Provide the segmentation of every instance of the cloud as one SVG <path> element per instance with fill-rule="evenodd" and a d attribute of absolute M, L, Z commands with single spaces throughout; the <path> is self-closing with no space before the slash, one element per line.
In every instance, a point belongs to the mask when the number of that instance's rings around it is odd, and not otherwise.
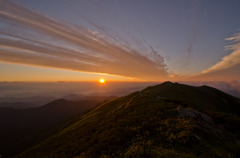
<path fill-rule="evenodd" d="M 95 29 L 95 30 L 87 28 L 83 26 L 70 25 L 47 16 L 17 4 L 16 4 L 2 0 L 0 2 L 0 18 L 2 23 L 10 27 L 0 27 L 0 61 L 14 63 L 42 66 L 73 70 L 84 72 L 104 73 L 109 74 L 131 77 L 146 80 L 165 80 L 167 77 L 167 67 L 164 62 L 164 58 L 151 46 L 145 46 L 145 49 L 135 49 L 130 45 L 126 45 L 127 42 L 119 42 L 121 38 L 112 35 L 108 32 L 100 27 L 96 27 L 97 25 L 92 25 Z M 143 43 L 138 43 L 135 47 L 143 48 Z M 142 51 L 149 50 L 146 52 L 140 52 Z"/>
<path fill-rule="evenodd" d="M 201 31 L 200 24 L 201 21 L 200 16 L 202 14 L 203 6 L 203 2 L 199 0 L 196 0 L 192 2 L 194 3 L 194 4 L 190 11 L 187 15 L 188 16 L 184 17 L 185 21 L 183 22 L 189 23 L 189 35 L 186 47 L 183 51 L 181 55 L 182 57 L 179 67 L 182 69 L 186 69 L 185 71 L 189 69 L 193 62 L 192 63 L 194 56 L 195 52 L 195 48 L 197 43 L 199 32 Z"/>
<path fill-rule="evenodd" d="M 225 81 L 230 82 L 234 80 L 236 80 L 240 81 L 240 72 L 239 74 L 240 66 L 240 33 L 238 33 L 233 36 L 234 37 L 228 38 L 227 39 L 227 40 L 231 40 L 236 43 L 235 44 L 225 47 L 233 52 L 230 53 L 230 54 L 222 58 L 218 63 L 207 69 L 202 72 L 202 73 L 194 75 L 182 77 L 181 80 L 190 81 Z"/>
<path fill-rule="evenodd" d="M 235 44 L 227 47 L 228 49 L 232 50 L 232 53 L 230 55 L 223 57 L 221 61 L 204 71 L 203 72 L 204 74 L 211 73 L 227 69 L 229 69 L 235 66 L 240 64 L 240 33 L 236 34 L 234 34 L 236 35 L 230 38 L 227 38 L 227 40 L 231 40 L 238 43 Z"/>

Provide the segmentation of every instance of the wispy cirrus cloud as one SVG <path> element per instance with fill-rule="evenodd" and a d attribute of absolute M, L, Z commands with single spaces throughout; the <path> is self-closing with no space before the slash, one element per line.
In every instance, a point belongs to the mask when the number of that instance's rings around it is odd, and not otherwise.
<path fill-rule="evenodd" d="M 203 71 L 203 74 L 211 73 L 227 69 L 229 69 L 236 66 L 240 64 L 240 33 L 238 33 L 231 37 L 226 39 L 226 40 L 230 40 L 237 43 L 226 47 L 227 49 L 232 50 L 232 52 L 231 54 L 226 56 L 222 58 L 220 62 L 219 62 L 206 70 Z"/>
<path fill-rule="evenodd" d="M 133 49 L 132 45 L 120 44 L 125 42 L 119 42 L 120 38 L 113 36 L 108 32 L 100 27 L 93 26 L 95 30 L 87 28 L 83 26 L 71 25 L 42 14 L 20 5 L 2 0 L 0 3 L 0 18 L 2 22 L 10 27 L 0 27 L 0 61 L 7 62 L 33 65 L 73 70 L 84 72 L 104 73 L 136 78 L 144 80 L 163 80 L 167 78 L 167 67 L 164 62 L 164 58 L 160 54 L 156 52 L 152 46 L 148 46 L 138 41 L 138 43 L 135 47 L 144 48 L 146 49 Z"/>
<path fill-rule="evenodd" d="M 230 54 L 222 58 L 221 61 L 220 61 L 211 67 L 203 71 L 202 73 L 198 74 L 180 77 L 179 80 L 190 81 L 224 81 L 231 82 L 237 80 L 235 81 L 240 81 L 240 72 L 239 74 L 240 66 L 240 33 L 236 33 L 233 37 L 228 38 L 225 40 L 230 40 L 236 43 L 232 45 L 226 47 L 227 49 L 232 51 Z"/>

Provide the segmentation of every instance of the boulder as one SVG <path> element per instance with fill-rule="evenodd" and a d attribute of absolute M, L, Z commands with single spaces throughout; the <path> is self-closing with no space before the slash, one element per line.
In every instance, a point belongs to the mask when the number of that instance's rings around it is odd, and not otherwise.
<path fill-rule="evenodd" d="M 203 113 L 194 109 L 189 109 L 181 107 L 178 107 L 177 110 L 179 114 L 179 117 L 189 117 L 194 119 L 200 122 L 201 125 L 207 126 L 211 128 L 215 128 L 215 126 L 214 122 L 211 117 L 206 114 Z"/>

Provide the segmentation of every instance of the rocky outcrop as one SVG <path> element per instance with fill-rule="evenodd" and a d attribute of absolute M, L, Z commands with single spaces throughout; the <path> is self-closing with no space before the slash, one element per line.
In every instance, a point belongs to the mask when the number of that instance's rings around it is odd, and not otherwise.
<path fill-rule="evenodd" d="M 215 128 L 215 125 L 211 117 L 201 112 L 194 109 L 190 109 L 181 107 L 178 107 L 177 110 L 179 114 L 179 117 L 188 117 L 192 118 L 196 120 L 202 125 L 212 129 Z"/>

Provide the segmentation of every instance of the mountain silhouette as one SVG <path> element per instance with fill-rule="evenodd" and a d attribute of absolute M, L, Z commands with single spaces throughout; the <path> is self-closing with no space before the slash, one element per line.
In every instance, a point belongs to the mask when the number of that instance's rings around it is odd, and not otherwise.
<path fill-rule="evenodd" d="M 182 157 L 240 157 L 240 145 L 239 141 L 240 137 L 240 100 L 214 88 L 206 86 L 196 87 L 177 83 L 165 82 L 159 85 L 149 87 L 141 91 L 135 92 L 123 97 L 118 98 L 103 102 L 84 114 L 76 116 L 70 123 L 65 123 L 62 127 L 60 131 L 54 133 L 46 139 L 26 150 L 17 156 L 22 158 L 37 157 L 88 157 L 92 158 L 103 157 Z"/>
<path fill-rule="evenodd" d="M 55 100 L 47 104 L 40 107 L 34 108 L 23 109 L 5 108 L 0 108 L 0 156 L 2 152 L 4 156 L 5 155 L 11 155 L 21 151 L 23 147 L 28 146 L 28 144 L 35 144 L 38 140 L 35 135 L 41 132 L 41 140 L 48 136 L 48 132 L 45 133 L 43 137 L 43 133 L 42 135 L 44 129 L 49 128 L 60 121 L 64 120 L 77 114 L 80 114 L 90 109 L 100 102 L 110 98 L 108 97 L 102 97 L 91 97 L 78 101 L 73 101 L 62 99 Z"/>

